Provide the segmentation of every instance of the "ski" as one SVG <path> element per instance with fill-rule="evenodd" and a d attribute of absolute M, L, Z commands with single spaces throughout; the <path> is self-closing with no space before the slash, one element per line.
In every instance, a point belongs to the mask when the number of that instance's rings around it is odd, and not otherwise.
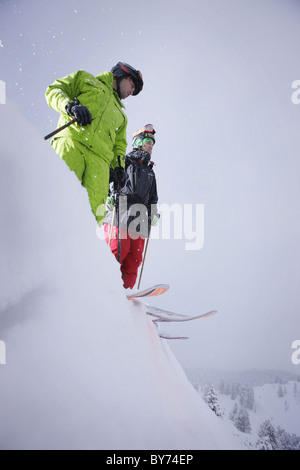
<path fill-rule="evenodd" d="M 148 305 L 146 305 L 146 313 L 152 316 L 156 317 L 155 322 L 176 322 L 191 321 L 196 319 L 209 317 L 216 314 L 217 312 L 216 310 L 210 311 L 206 313 L 197 315 L 190 315 L 190 316 L 169 311 L 159 308 Z"/>
<path fill-rule="evenodd" d="M 159 333 L 159 337 L 163 339 L 170 340 L 175 339 L 179 339 L 184 340 L 189 339 L 189 337 L 181 336 L 174 336 L 167 334 L 163 333 Z"/>
<path fill-rule="evenodd" d="M 141 291 L 137 291 L 131 294 L 127 294 L 127 299 L 131 300 L 136 299 L 149 297 L 158 296 L 164 293 L 168 290 L 170 286 L 167 284 L 159 284 L 154 286 L 147 289 L 145 289 Z"/>

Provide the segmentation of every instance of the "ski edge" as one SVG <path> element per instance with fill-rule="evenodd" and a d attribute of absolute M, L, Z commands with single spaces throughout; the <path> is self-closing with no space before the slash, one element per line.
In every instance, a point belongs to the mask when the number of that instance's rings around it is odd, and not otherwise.
<path fill-rule="evenodd" d="M 176 322 L 191 321 L 196 319 L 205 318 L 212 316 L 219 312 L 216 310 L 212 310 L 203 314 L 197 315 L 192 316 L 192 315 L 189 316 L 172 312 L 147 305 L 146 306 L 146 312 L 147 314 L 156 318 L 154 321 L 157 322 Z"/>
<path fill-rule="evenodd" d="M 174 336 L 162 333 L 161 334 L 160 332 L 159 337 L 163 339 L 170 340 L 178 339 L 185 340 L 189 339 L 189 337 L 183 336 Z"/>
<path fill-rule="evenodd" d="M 169 290 L 170 286 L 167 284 L 159 284 L 146 289 L 145 289 L 141 291 L 137 291 L 131 294 L 127 294 L 126 296 L 128 300 L 130 300 L 148 297 L 158 296 L 163 294 Z"/>

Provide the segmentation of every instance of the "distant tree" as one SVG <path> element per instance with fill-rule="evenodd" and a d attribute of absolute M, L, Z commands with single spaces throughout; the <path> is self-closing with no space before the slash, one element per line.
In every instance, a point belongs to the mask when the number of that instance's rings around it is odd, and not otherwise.
<path fill-rule="evenodd" d="M 235 403 L 233 408 L 229 415 L 229 419 L 233 421 L 233 423 L 238 412 L 238 405 Z"/>
<path fill-rule="evenodd" d="M 248 385 L 245 385 L 241 388 L 240 393 L 240 404 L 247 409 L 252 410 L 255 408 L 255 397 L 253 388 Z"/>
<path fill-rule="evenodd" d="M 210 408 L 217 416 L 222 418 L 222 414 L 219 403 L 218 402 L 217 395 L 215 390 L 214 385 L 211 385 L 204 397 L 204 398 L 206 402 Z"/>
<path fill-rule="evenodd" d="M 230 390 L 230 398 L 233 400 L 235 400 L 237 396 L 236 387 L 233 385 L 231 385 Z"/>
<path fill-rule="evenodd" d="M 280 427 L 277 427 L 276 432 L 277 445 L 279 450 L 300 450 L 300 437 L 299 437 L 294 434 L 290 434 Z"/>
<path fill-rule="evenodd" d="M 225 387 L 224 394 L 228 396 L 231 394 L 231 389 L 230 384 L 227 383 Z"/>
<path fill-rule="evenodd" d="M 286 382 L 281 376 L 277 375 L 274 377 L 274 382 L 278 384 L 284 384 Z"/>
<path fill-rule="evenodd" d="M 240 407 L 238 411 L 235 416 L 235 417 L 233 421 L 236 428 L 240 431 L 244 433 L 250 433 L 251 429 L 250 420 L 248 412 L 244 407 Z"/>
<path fill-rule="evenodd" d="M 297 395 L 297 390 L 298 392 L 297 386 L 297 382 L 294 382 L 293 390 L 293 394 L 295 398 Z"/>
<path fill-rule="evenodd" d="M 258 435 L 259 439 L 256 444 L 257 449 L 264 450 L 300 450 L 300 437 L 294 434 L 290 434 L 280 427 L 275 428 L 268 419 L 259 426 Z"/>
<path fill-rule="evenodd" d="M 279 398 L 282 398 L 284 396 L 284 392 L 281 384 L 279 384 L 277 394 Z"/>
<path fill-rule="evenodd" d="M 240 391 L 241 387 L 239 383 L 234 383 L 232 384 L 231 385 L 231 391 L 230 395 L 232 400 L 236 399 L 236 398 L 240 393 Z"/>
<path fill-rule="evenodd" d="M 265 420 L 259 427 L 258 432 L 258 436 L 259 438 L 256 445 L 259 450 L 276 450 L 277 448 L 276 432 L 275 428 L 270 421 L 271 420 Z"/>

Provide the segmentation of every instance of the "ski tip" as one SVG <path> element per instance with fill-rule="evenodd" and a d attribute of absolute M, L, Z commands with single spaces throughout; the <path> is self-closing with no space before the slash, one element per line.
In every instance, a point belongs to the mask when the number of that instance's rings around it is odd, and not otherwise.
<path fill-rule="evenodd" d="M 146 297 L 150 297 L 157 296 L 161 295 L 167 291 L 170 287 L 168 284 L 159 284 L 150 288 L 135 292 L 127 295 L 127 299 L 131 300 Z"/>
<path fill-rule="evenodd" d="M 204 315 L 206 317 L 208 317 L 216 314 L 219 312 L 217 310 L 213 310 Z"/>
<path fill-rule="evenodd" d="M 161 295 L 166 292 L 169 288 L 170 286 L 167 284 L 163 284 L 155 286 L 153 292 L 149 293 L 148 296 L 148 297 Z"/>

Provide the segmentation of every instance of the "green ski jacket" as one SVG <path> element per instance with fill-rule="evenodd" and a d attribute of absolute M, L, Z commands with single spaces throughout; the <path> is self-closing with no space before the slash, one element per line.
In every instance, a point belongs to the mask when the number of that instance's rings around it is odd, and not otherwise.
<path fill-rule="evenodd" d="M 103 159 L 114 168 L 118 165 L 118 156 L 121 156 L 121 162 L 123 166 L 125 157 L 127 143 L 126 138 L 127 118 L 123 110 L 124 106 L 113 88 L 113 75 L 110 71 L 94 76 L 84 70 L 80 70 L 61 79 L 58 79 L 46 89 L 46 99 L 49 106 L 62 114 L 58 123 L 58 128 L 71 120 L 70 116 L 66 113 L 65 106 L 70 102 L 77 98 L 81 104 L 85 106 L 90 110 L 92 117 L 92 124 L 82 127 L 77 123 L 68 127 L 59 133 L 55 138 L 71 138 L 74 142 L 78 141 Z"/>

